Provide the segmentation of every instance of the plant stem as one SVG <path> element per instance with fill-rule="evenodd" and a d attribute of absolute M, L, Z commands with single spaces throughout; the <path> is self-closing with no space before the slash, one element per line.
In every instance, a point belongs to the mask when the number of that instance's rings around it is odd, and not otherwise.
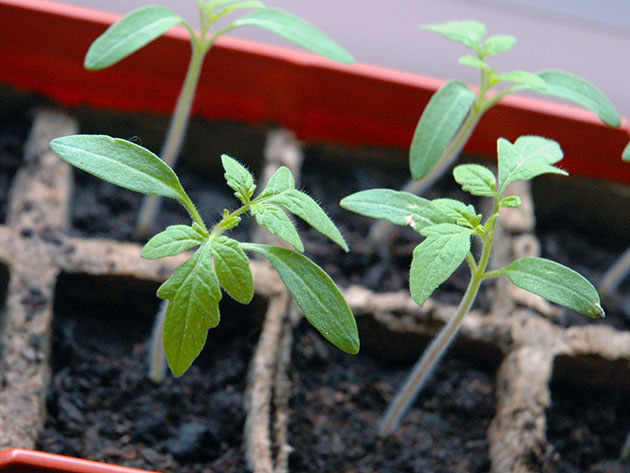
<path fill-rule="evenodd" d="M 165 163 L 173 167 L 176 163 L 185 135 L 190 113 L 204 58 L 208 48 L 198 41 L 192 41 L 192 53 L 183 87 L 178 98 L 165 141 L 160 156 Z M 159 196 L 149 195 L 144 197 L 140 210 L 136 226 L 135 234 L 137 238 L 144 238 L 149 232 L 153 221 L 159 209 L 161 200 Z"/>
<path fill-rule="evenodd" d="M 630 246 L 624 252 L 610 268 L 605 273 L 599 286 L 599 291 L 602 296 L 604 296 L 611 292 L 615 291 L 621 281 L 627 276 L 630 271 Z"/>

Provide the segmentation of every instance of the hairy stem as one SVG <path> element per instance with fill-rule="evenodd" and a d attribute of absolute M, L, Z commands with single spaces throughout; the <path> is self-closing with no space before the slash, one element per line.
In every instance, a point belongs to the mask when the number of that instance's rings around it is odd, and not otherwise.
<path fill-rule="evenodd" d="M 627 276 L 630 271 L 630 246 L 605 273 L 599 286 L 599 291 L 602 296 L 604 296 L 609 293 L 615 291 L 622 280 Z"/>

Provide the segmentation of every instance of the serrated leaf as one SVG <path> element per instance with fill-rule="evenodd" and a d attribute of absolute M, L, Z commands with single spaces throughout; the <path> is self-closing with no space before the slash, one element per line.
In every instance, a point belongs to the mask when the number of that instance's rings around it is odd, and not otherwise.
<path fill-rule="evenodd" d="M 267 196 L 268 195 L 274 195 L 295 188 L 294 179 L 290 170 L 287 167 L 283 166 L 276 170 L 276 171 L 271 177 L 261 195 Z"/>
<path fill-rule="evenodd" d="M 426 300 L 440 284 L 444 282 L 460 265 L 464 260 L 466 255 L 470 250 L 471 231 L 460 226 L 446 223 L 427 227 L 420 232 L 427 238 L 414 249 L 410 273 L 410 292 L 417 305 L 422 306 Z"/>
<path fill-rule="evenodd" d="M 317 265 L 301 254 L 287 249 L 267 245 L 249 244 L 241 244 L 246 251 L 253 251 L 263 254 L 277 271 L 280 277 L 309 322 L 330 342 L 346 353 L 355 354 L 359 351 L 359 339 L 355 319 L 343 296 L 330 277 Z"/>
<path fill-rule="evenodd" d="M 450 40 L 458 42 L 473 50 L 478 51 L 481 49 L 481 41 L 486 32 L 486 28 L 484 24 L 474 21 L 466 20 L 464 21 L 457 21 L 438 24 L 422 25 L 421 29 L 437 32 L 446 38 Z"/>
<path fill-rule="evenodd" d="M 184 225 L 173 225 L 168 227 L 163 231 L 157 234 L 148 241 L 142 249 L 141 256 L 146 259 L 158 259 L 175 255 L 194 247 L 204 243 L 205 238 L 197 231 L 190 226 Z"/>
<path fill-rule="evenodd" d="M 555 303 L 562 305 L 592 318 L 599 318 L 606 316 L 601 306 L 600 299 L 596 289 L 588 280 L 574 270 L 553 261 L 542 258 L 529 257 L 516 260 L 504 268 L 504 274 L 515 285 Z"/>
<path fill-rule="evenodd" d="M 562 150 L 557 142 L 537 136 L 521 136 L 513 144 L 500 137 L 497 143 L 498 153 L 499 196 L 501 196 L 508 184 L 518 180 L 528 180 L 542 174 L 549 173 L 565 175 L 569 173 L 551 165 L 561 160 L 563 156 Z"/>
<path fill-rule="evenodd" d="M 167 281 L 162 284 L 158 290 L 158 296 L 169 300 L 164 322 L 163 341 L 164 350 L 169 367 L 175 376 L 179 376 L 187 370 L 203 348 L 207 335 L 207 331 L 218 324 L 220 319 L 218 305 L 221 295 L 218 281 L 210 260 L 210 250 L 209 245 L 204 245 L 185 263 L 178 267 Z"/>
<path fill-rule="evenodd" d="M 256 188 L 253 177 L 249 171 L 244 166 L 234 159 L 227 155 L 223 154 L 221 157 L 223 167 L 225 172 L 224 175 L 227 185 L 235 191 L 235 196 L 244 203 L 247 203 L 253 194 Z"/>
<path fill-rule="evenodd" d="M 508 196 L 504 198 L 500 201 L 499 206 L 505 208 L 517 208 L 521 206 L 521 200 L 519 196 L 513 195 L 512 196 Z"/>
<path fill-rule="evenodd" d="M 307 22 L 289 13 L 282 10 L 267 8 L 260 8 L 234 21 L 231 25 L 238 26 L 255 26 L 272 32 L 307 50 L 331 60 L 346 64 L 354 63 L 354 57 L 347 51 L 314 26 Z"/>
<path fill-rule="evenodd" d="M 488 37 L 484 43 L 483 50 L 483 56 L 490 56 L 494 55 L 511 50 L 516 42 L 516 37 L 509 35 L 493 35 Z"/>
<path fill-rule="evenodd" d="M 487 196 L 491 197 L 495 195 L 496 180 L 494 175 L 490 170 L 483 166 L 475 164 L 465 164 L 454 167 L 453 174 L 456 181 L 462 188 L 462 189 L 476 196 Z"/>
<path fill-rule="evenodd" d="M 239 242 L 224 236 L 220 236 L 215 239 L 212 244 L 212 251 L 214 259 L 214 264 L 217 276 L 221 285 L 234 300 L 243 304 L 248 304 L 252 299 L 254 294 L 253 281 L 248 259 L 244 252 L 240 247 Z"/>
<path fill-rule="evenodd" d="M 488 69 L 490 68 L 489 64 L 475 56 L 470 55 L 466 55 L 459 58 L 458 61 L 459 64 L 473 67 L 481 69 Z"/>
<path fill-rule="evenodd" d="M 630 142 L 629 142 L 624 149 L 622 155 L 622 160 L 628 162 L 630 162 Z"/>
<path fill-rule="evenodd" d="M 250 209 L 258 224 L 264 226 L 270 233 L 279 237 L 301 252 L 305 251 L 304 250 L 303 244 L 293 223 L 282 209 L 272 204 L 257 204 Z"/>
<path fill-rule="evenodd" d="M 435 199 L 431 201 L 432 205 L 439 209 L 449 219 L 450 223 L 459 224 L 462 222 L 469 222 L 475 219 L 477 214 L 475 208 L 471 205 L 467 205 L 459 201 L 452 199 L 443 198 L 441 199 Z"/>
<path fill-rule="evenodd" d="M 397 191 L 386 189 L 372 189 L 355 193 L 344 198 L 340 203 L 341 208 L 369 217 L 386 220 L 397 225 L 410 226 L 415 230 L 419 231 L 426 226 L 446 222 L 447 218 L 428 200 L 407 192 Z"/>
<path fill-rule="evenodd" d="M 517 70 L 494 76 L 496 77 L 494 78 L 504 82 L 511 82 L 524 85 L 539 92 L 544 92 L 547 83 L 538 75 L 530 72 L 519 70 Z"/>
<path fill-rule="evenodd" d="M 84 60 L 84 67 L 89 70 L 96 70 L 108 67 L 123 59 L 146 45 L 163 34 L 171 28 L 183 22 L 183 18 L 176 14 L 166 7 L 158 6 L 145 6 L 132 11 L 111 26 L 91 44 Z"/>
<path fill-rule="evenodd" d="M 474 100 L 474 93 L 466 87 L 462 81 L 449 81 L 434 93 L 423 112 L 415 130 L 410 149 L 410 169 L 413 179 L 421 179 L 429 173 L 441 156 L 466 117 Z"/>
<path fill-rule="evenodd" d="M 183 203 L 188 199 L 174 171 L 157 156 L 145 148 L 125 140 L 112 138 L 104 135 L 73 135 L 64 137 L 56 138 L 50 142 L 51 149 L 63 160 L 74 166 L 109 182 L 136 192 L 147 194 L 154 194 L 175 199 Z"/>
<path fill-rule="evenodd" d="M 343 248 L 346 252 L 349 251 L 348 247 L 343 237 L 335 225 L 320 206 L 308 195 L 295 189 L 291 189 L 271 197 L 267 202 L 276 204 L 304 220 L 315 229 L 329 238 Z"/>
<path fill-rule="evenodd" d="M 612 104 L 599 89 L 589 82 L 582 78 L 564 71 L 556 70 L 546 70 L 537 74 L 545 81 L 546 87 L 543 93 L 570 101 L 593 112 L 606 124 L 613 127 L 620 127 L 620 118 Z"/>

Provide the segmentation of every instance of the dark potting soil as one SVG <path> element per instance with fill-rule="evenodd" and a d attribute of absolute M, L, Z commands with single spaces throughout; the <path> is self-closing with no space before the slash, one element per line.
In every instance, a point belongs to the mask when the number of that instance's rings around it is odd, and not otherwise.
<path fill-rule="evenodd" d="M 629 473 L 630 463 L 620 462 L 620 452 L 630 430 L 630 404 L 628 404 L 628 392 L 617 390 L 607 390 L 592 388 L 586 388 L 582 385 L 564 383 L 560 385 L 552 385 L 552 406 L 547 411 L 547 438 L 554 448 L 554 454 L 548 470 L 558 473 Z"/>
<path fill-rule="evenodd" d="M 36 448 L 46 451 L 164 472 L 245 472 L 242 448 L 242 436 L 244 420 L 243 398 L 247 371 L 253 348 L 258 336 L 263 303 L 256 299 L 247 309 L 226 299 L 221 305 L 222 323 L 209 333 L 206 346 L 189 371 L 177 380 L 170 376 L 158 387 L 149 380 L 147 372 L 147 339 L 151 331 L 152 317 L 158 305 L 154 295 L 155 285 L 140 281 L 109 278 L 89 278 L 83 275 L 65 275 L 60 281 L 55 306 L 55 325 L 53 339 L 53 378 L 47 400 L 48 416 Z M 90 307 L 90 318 L 81 310 Z M 98 296 L 87 301 L 85 294 Z M 130 298 L 137 302 L 130 306 Z"/>
<path fill-rule="evenodd" d="M 28 115 L 22 110 L 14 110 L 10 108 L 0 111 L 0 224 L 6 222 L 8 207 L 8 196 L 11 184 L 16 172 L 23 162 L 24 152 L 24 144 L 31 127 L 32 121 Z"/>
<path fill-rule="evenodd" d="M 595 285 L 599 284 L 606 270 L 608 270 L 625 249 L 617 243 L 612 243 L 577 229 L 571 229 L 568 223 L 557 222 L 553 224 L 549 223 L 536 230 L 541 243 L 542 256 L 551 259 L 567 266 L 579 272 Z M 607 316 L 603 319 L 592 319 L 568 309 L 563 309 L 561 315 L 553 320 L 562 326 L 583 325 L 591 323 L 610 325 L 620 330 L 630 330 L 630 278 L 626 277 L 614 294 L 603 298 L 602 304 Z"/>
<path fill-rule="evenodd" d="M 304 323 L 295 338 L 292 375 L 295 393 L 291 403 L 290 445 L 295 449 L 290 458 L 289 471 L 302 472 L 385 473 L 404 472 L 430 473 L 487 472 L 489 468 L 487 429 L 495 413 L 495 385 L 493 369 L 476 365 L 471 361 L 447 355 L 437 368 L 424 390 L 404 418 L 398 430 L 387 439 L 378 439 L 377 424 L 387 405 L 408 374 L 411 365 L 386 363 L 364 351 L 355 356 L 345 354 L 326 343 Z"/>
<path fill-rule="evenodd" d="M 72 208 L 72 228 L 71 233 L 77 236 L 93 238 L 107 238 L 124 241 L 135 240 L 134 233 L 138 212 L 144 196 L 111 184 L 74 168 L 75 181 L 74 196 Z M 222 172 L 206 174 L 182 162 L 177 168 L 177 173 L 181 183 L 207 225 L 211 226 L 221 218 L 224 208 L 233 209 L 239 204 L 231 189 L 226 185 Z M 180 224 L 190 224 L 190 218 L 182 205 L 173 199 L 163 198 L 151 235 L 161 231 L 169 225 Z M 238 239 L 247 236 L 249 224 L 248 219 L 243 219 L 242 223 L 232 231 L 231 236 Z"/>
<path fill-rule="evenodd" d="M 353 150 L 352 154 L 340 147 L 314 145 L 306 148 L 301 181 L 303 187 L 315 200 L 322 204 L 327 213 L 340 228 L 350 247 L 351 252 L 347 253 L 318 232 L 304 225 L 301 230 L 305 235 L 305 245 L 307 253 L 314 255 L 316 260 L 330 275 L 337 284 L 344 287 L 357 284 L 379 292 L 409 290 L 409 270 L 414 249 L 424 238 L 409 227 L 396 226 L 385 252 L 371 245 L 367 238 L 370 228 L 377 221 L 342 209 L 339 205 L 340 200 L 355 192 L 376 188 L 401 189 L 409 179 L 406 152 L 391 150 Z M 456 199 L 475 205 L 479 213 L 480 200 L 463 191 L 455 182 L 450 171 L 436 182 L 424 197 L 430 199 L 445 197 Z M 445 303 L 457 305 L 465 291 L 469 278 L 468 269 L 463 265 L 433 294 L 437 299 Z M 476 304 L 487 307 L 485 286 L 481 288 Z"/>

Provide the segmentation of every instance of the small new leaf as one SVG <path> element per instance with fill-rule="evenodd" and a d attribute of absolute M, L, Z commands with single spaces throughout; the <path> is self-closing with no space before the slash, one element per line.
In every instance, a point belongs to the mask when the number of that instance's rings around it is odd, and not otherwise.
<path fill-rule="evenodd" d="M 142 249 L 141 256 L 146 259 L 157 259 L 178 254 L 184 251 L 204 243 L 206 239 L 190 226 L 184 225 L 173 225 L 168 227 L 163 231 L 157 234 L 148 241 Z"/>
<path fill-rule="evenodd" d="M 530 257 L 516 260 L 504 268 L 504 274 L 515 285 L 542 297 L 550 301 L 564 306 L 593 318 L 605 317 L 605 313 L 601 306 L 600 299 L 596 289 L 588 280 L 575 271 L 556 262 L 542 258 Z"/>
<path fill-rule="evenodd" d="M 252 300 L 254 292 L 252 275 L 247 257 L 237 241 L 224 236 L 219 236 L 212 243 L 212 251 L 216 273 L 220 284 L 233 299 L 243 304 L 247 304 Z"/>
<path fill-rule="evenodd" d="M 566 72 L 558 70 L 546 70 L 537 74 L 546 82 L 546 87 L 542 92 L 549 95 L 565 99 L 573 102 L 593 112 L 606 124 L 613 127 L 620 127 L 620 118 L 614 107 L 599 89 L 589 82 L 582 78 Z"/>
<path fill-rule="evenodd" d="M 418 232 L 425 226 L 448 222 L 448 218 L 428 200 L 407 192 L 397 191 L 386 189 L 372 189 L 355 193 L 346 197 L 340 202 L 340 206 L 345 209 L 368 217 L 387 220 L 397 225 L 410 226 Z"/>
<path fill-rule="evenodd" d="M 459 58 L 458 61 L 459 64 L 473 67 L 481 69 L 490 69 L 490 65 L 476 56 L 470 55 L 466 55 Z"/>
<path fill-rule="evenodd" d="M 251 207 L 250 212 L 255 218 L 257 223 L 267 229 L 270 233 L 279 237 L 301 252 L 305 251 L 304 250 L 303 244 L 293 223 L 282 209 L 274 205 L 261 203 Z"/>
<path fill-rule="evenodd" d="M 326 214 L 322 208 L 308 195 L 295 189 L 291 189 L 271 197 L 266 202 L 279 205 L 288 211 L 304 220 L 315 229 L 329 238 L 343 248 L 346 252 L 349 251 L 348 247 L 340 232 L 332 221 Z"/>
<path fill-rule="evenodd" d="M 245 26 L 253 26 L 268 30 L 282 37 L 307 50 L 331 60 L 346 64 L 354 63 L 353 56 L 318 29 L 309 23 L 287 12 L 281 10 L 268 8 L 260 8 L 234 21 L 232 25 L 236 27 Z"/>
<path fill-rule="evenodd" d="M 456 41 L 477 52 L 481 52 L 481 42 L 486 32 L 486 27 L 481 23 L 469 20 L 458 21 L 439 24 L 425 25 L 421 26 L 421 29 L 437 32 L 449 40 Z"/>
<path fill-rule="evenodd" d="M 96 70 L 108 67 L 123 59 L 160 36 L 174 26 L 184 22 L 183 18 L 176 14 L 166 7 L 158 6 L 146 6 L 134 10 L 112 25 L 90 45 L 84 61 L 84 67 L 89 70 Z"/>
<path fill-rule="evenodd" d="M 271 177 L 261 195 L 264 196 L 269 196 L 278 194 L 295 188 L 294 179 L 290 170 L 287 167 L 283 166 L 276 170 L 276 171 Z"/>
<path fill-rule="evenodd" d="M 424 228 L 421 233 L 426 236 L 425 240 L 414 249 L 410 273 L 410 288 L 411 294 L 416 303 L 421 306 L 437 287 L 445 281 L 461 264 L 470 250 L 471 230 L 454 224 L 440 224 Z"/>
<path fill-rule="evenodd" d="M 482 54 L 483 57 L 495 55 L 504 52 L 511 50 L 516 42 L 516 37 L 509 35 L 492 35 L 486 39 L 483 47 Z"/>
<path fill-rule="evenodd" d="M 500 137 L 497 143 L 498 158 L 499 192 L 496 194 L 500 197 L 509 183 L 519 180 L 528 180 L 542 174 L 549 173 L 567 175 L 567 172 L 552 166 L 563 158 L 563 153 L 557 142 L 537 136 L 520 136 L 513 145 L 507 140 Z"/>
<path fill-rule="evenodd" d="M 523 85 L 540 92 L 544 92 L 546 87 L 546 83 L 539 75 L 525 71 L 517 70 L 495 76 L 494 79 L 504 82 L 510 82 Z"/>
<path fill-rule="evenodd" d="M 240 163 L 227 155 L 223 154 L 221 157 L 223 167 L 225 171 L 224 176 L 229 187 L 235 191 L 235 196 L 244 204 L 248 203 L 256 188 L 253 177 L 249 171 Z"/>
<path fill-rule="evenodd" d="M 441 156 L 449 144 L 467 115 L 474 100 L 474 93 L 466 87 L 462 81 L 449 81 L 436 91 L 423 111 L 415 130 L 410 149 L 410 170 L 413 179 L 421 179 L 429 173 Z"/>
<path fill-rule="evenodd" d="M 464 165 L 459 165 L 454 168 L 453 173 L 456 182 L 462 186 L 462 189 L 476 196 L 487 196 L 491 197 L 495 195 L 496 191 L 496 180 L 494 174 L 488 169 L 483 166 L 475 164 L 466 164 Z"/>
<path fill-rule="evenodd" d="M 300 253 L 274 246 L 254 244 L 241 244 L 246 251 L 253 251 L 263 254 L 277 271 L 280 277 L 309 322 L 329 341 L 343 351 L 352 354 L 359 353 L 359 340 L 357 327 L 354 317 L 343 296 L 330 277 L 318 266 Z"/>
<path fill-rule="evenodd" d="M 500 201 L 499 206 L 505 208 L 517 208 L 521 206 L 521 201 L 520 197 L 515 195 L 511 195 L 504 198 Z"/>

